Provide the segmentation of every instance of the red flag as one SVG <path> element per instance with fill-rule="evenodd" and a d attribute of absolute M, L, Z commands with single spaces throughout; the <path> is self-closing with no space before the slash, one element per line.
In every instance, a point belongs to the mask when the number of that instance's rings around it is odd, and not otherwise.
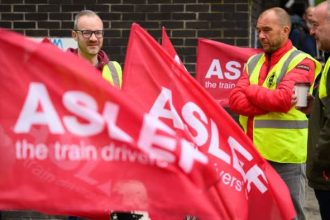
<path fill-rule="evenodd" d="M 117 89 L 108 85 L 99 72 L 87 62 L 72 54 L 63 52 L 50 44 L 40 44 L 31 41 L 13 32 L 0 29 L 0 193 L 0 210 L 34 210 L 51 214 L 59 214 L 81 216 L 96 219 L 109 219 L 109 213 L 113 210 L 125 211 L 136 210 L 148 211 L 153 219 L 182 219 L 186 215 L 199 215 L 206 219 L 216 219 L 220 212 L 206 189 L 214 179 L 214 172 L 206 155 L 199 151 L 194 150 L 193 144 L 184 133 L 178 136 L 175 130 L 140 109 L 132 97 Z"/>
<path fill-rule="evenodd" d="M 258 154 L 253 145 L 247 137 L 232 119 L 210 96 L 199 84 L 178 65 L 173 65 L 173 58 L 147 33 L 137 24 L 133 24 L 131 31 L 125 64 L 125 72 L 126 82 L 124 90 L 132 96 L 134 100 L 139 101 L 139 108 L 143 109 L 163 121 L 181 134 L 187 134 L 196 145 L 198 150 L 206 154 L 210 163 L 204 165 L 214 170 L 215 176 L 206 173 L 202 174 L 209 185 L 208 191 L 210 198 L 221 211 L 215 219 L 292 219 L 294 215 L 294 210 L 288 190 L 285 184 L 268 163 Z M 203 219 L 202 215 L 198 216 Z"/>
<path fill-rule="evenodd" d="M 171 57 L 173 57 L 176 62 L 181 65 L 184 66 L 183 62 L 182 62 L 177 53 L 166 32 L 166 28 L 164 27 L 162 27 L 162 47 L 168 52 Z"/>
<path fill-rule="evenodd" d="M 44 37 L 41 42 L 44 43 L 52 43 L 50 39 L 46 37 Z"/>
<path fill-rule="evenodd" d="M 226 44 L 220 42 L 204 39 L 198 39 L 197 61 L 196 68 L 196 78 L 199 83 L 223 106 L 228 106 L 228 99 L 230 91 L 234 88 L 244 69 L 244 66 L 248 58 L 252 55 L 260 51 L 259 49 L 249 48 L 243 48 Z"/>

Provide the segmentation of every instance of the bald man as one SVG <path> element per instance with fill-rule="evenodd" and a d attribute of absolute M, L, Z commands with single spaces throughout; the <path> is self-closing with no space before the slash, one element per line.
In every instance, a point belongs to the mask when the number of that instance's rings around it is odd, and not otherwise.
<path fill-rule="evenodd" d="M 291 24 L 290 17 L 284 9 L 277 7 L 262 12 L 257 21 L 256 29 L 263 52 L 253 56 L 249 59 L 243 74 L 229 96 L 229 105 L 232 111 L 240 115 L 240 122 L 245 132 L 249 136 L 260 153 L 272 166 L 287 184 L 297 215 L 297 219 L 304 220 L 305 216 L 303 207 L 305 190 L 305 166 L 307 151 L 307 129 L 308 123 L 306 115 L 296 109 L 293 105 L 292 101 L 293 89 L 296 83 L 309 83 L 311 86 L 314 82 L 315 72 L 320 72 L 321 66 L 316 60 L 306 53 L 297 50 L 289 39 Z"/>

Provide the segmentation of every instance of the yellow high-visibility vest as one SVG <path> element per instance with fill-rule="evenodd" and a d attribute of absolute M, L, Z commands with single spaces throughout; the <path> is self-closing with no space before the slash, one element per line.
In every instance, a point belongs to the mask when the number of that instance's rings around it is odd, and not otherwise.
<path fill-rule="evenodd" d="M 307 135 L 308 121 L 306 115 L 293 107 L 286 113 L 276 112 L 272 112 L 254 117 L 253 126 L 253 141 L 256 147 L 263 157 L 267 160 L 282 163 L 302 163 L 306 161 L 307 151 Z M 262 86 L 271 90 L 275 90 L 286 74 L 286 73 L 290 71 L 298 64 L 307 57 L 313 60 L 315 64 L 315 78 L 320 72 L 322 67 L 321 64 L 309 55 L 294 48 L 285 54 L 275 66 L 271 69 Z M 260 70 L 265 60 L 265 54 L 257 54 L 249 59 L 247 66 L 247 71 L 251 85 L 258 85 Z M 244 116 L 240 116 L 239 120 L 245 132 L 247 131 L 247 122 L 248 118 Z"/>
<path fill-rule="evenodd" d="M 122 87 L 122 71 L 121 67 L 119 63 L 115 61 L 110 61 L 108 64 L 103 66 L 102 73 L 102 77 L 110 83 L 111 85 L 116 86 L 120 88 Z"/>
<path fill-rule="evenodd" d="M 327 77 L 330 66 L 330 59 L 328 59 L 324 67 L 321 77 L 319 87 L 319 96 L 320 100 L 321 100 L 326 97 L 327 97 Z"/>

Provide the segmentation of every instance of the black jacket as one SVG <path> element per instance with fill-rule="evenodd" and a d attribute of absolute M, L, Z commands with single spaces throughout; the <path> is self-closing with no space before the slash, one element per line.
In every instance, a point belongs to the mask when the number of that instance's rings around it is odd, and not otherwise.
<path fill-rule="evenodd" d="M 327 78 L 326 80 L 327 96 L 320 100 L 318 92 L 315 95 L 314 106 L 309 121 L 308 145 L 307 164 L 307 172 L 306 172 L 309 184 L 312 188 L 320 190 L 330 190 L 330 70 L 328 70 Z M 326 61 L 330 63 L 330 60 Z"/>

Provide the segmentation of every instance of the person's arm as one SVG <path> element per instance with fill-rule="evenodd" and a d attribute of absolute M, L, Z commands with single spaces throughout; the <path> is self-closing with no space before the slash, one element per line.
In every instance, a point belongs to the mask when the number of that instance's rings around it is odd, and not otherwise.
<path fill-rule="evenodd" d="M 314 102 L 314 96 L 311 94 L 307 94 L 307 106 L 305 107 L 301 107 L 295 106 L 296 109 L 302 112 L 309 118 L 310 114 L 311 114 Z M 296 105 L 297 101 L 297 96 L 294 94 L 293 93 L 292 100 L 292 105 Z"/>
<path fill-rule="evenodd" d="M 323 125 L 320 125 L 321 127 L 320 133 L 317 150 L 316 151 L 318 163 L 320 164 L 323 169 L 323 171 L 326 171 L 327 175 L 330 175 L 330 98 L 328 95 L 323 101 L 324 106 L 323 107 L 324 114 L 325 120 Z M 329 79 L 328 82 L 329 84 Z"/>
<path fill-rule="evenodd" d="M 314 81 L 312 94 L 308 94 L 307 97 L 307 106 L 305 107 L 297 107 L 297 105 L 295 108 L 300 111 L 306 114 L 306 115 L 309 119 L 310 114 L 312 113 L 312 109 L 314 104 L 315 95 L 317 95 L 317 91 L 319 86 L 320 80 L 322 74 L 319 74 Z M 296 105 L 297 101 L 297 99 L 296 94 L 293 94 L 292 99 L 292 104 L 295 105 Z"/>
<path fill-rule="evenodd" d="M 241 77 L 238 81 L 235 87 L 231 92 L 229 98 L 229 106 L 230 108 L 234 113 L 246 116 L 251 116 L 264 114 L 266 113 L 263 109 L 256 106 L 252 103 L 249 100 L 246 96 L 245 92 L 250 85 L 248 77 L 248 75 L 244 72 Z"/>
<path fill-rule="evenodd" d="M 249 86 L 246 90 L 246 96 L 253 105 L 258 106 L 262 106 L 262 108 L 269 112 L 288 112 L 293 105 L 292 101 L 293 91 L 294 86 L 296 82 L 308 82 L 312 84 L 314 80 L 315 65 L 313 61 L 307 58 L 306 58 L 295 67 L 291 71 L 286 74 L 278 86 L 275 90 L 271 90 L 257 85 Z"/>

